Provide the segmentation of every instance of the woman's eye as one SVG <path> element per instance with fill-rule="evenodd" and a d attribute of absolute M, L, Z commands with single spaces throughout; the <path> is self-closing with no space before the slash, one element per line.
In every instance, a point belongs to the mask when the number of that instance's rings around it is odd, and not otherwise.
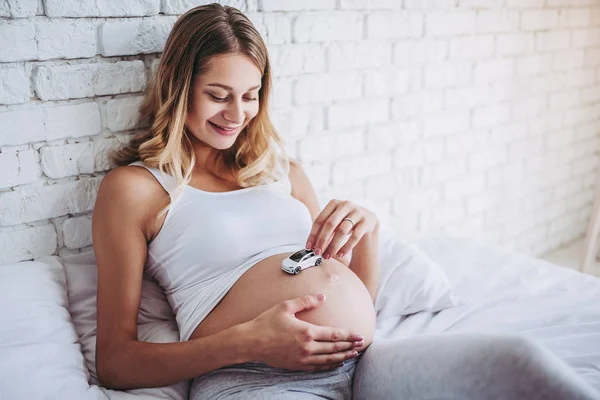
<path fill-rule="evenodd" d="M 216 101 L 223 102 L 227 100 L 227 98 L 221 98 L 211 94 L 209 95 Z"/>
<path fill-rule="evenodd" d="M 220 102 L 224 102 L 228 100 L 228 98 L 227 97 L 223 98 L 216 96 L 212 94 L 209 94 L 212 98 L 215 101 Z M 243 98 L 244 100 L 249 102 L 252 101 L 256 101 L 259 99 L 255 98 Z"/>

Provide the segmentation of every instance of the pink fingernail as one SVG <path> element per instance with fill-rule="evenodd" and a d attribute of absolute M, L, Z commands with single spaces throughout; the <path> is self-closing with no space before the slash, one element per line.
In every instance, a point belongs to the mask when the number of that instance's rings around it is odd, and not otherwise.
<path fill-rule="evenodd" d="M 316 247 L 314 251 L 316 255 L 320 255 L 321 251 L 322 250 L 318 247 Z"/>
<path fill-rule="evenodd" d="M 311 249 L 312 243 L 311 242 L 307 242 L 306 249 Z"/>

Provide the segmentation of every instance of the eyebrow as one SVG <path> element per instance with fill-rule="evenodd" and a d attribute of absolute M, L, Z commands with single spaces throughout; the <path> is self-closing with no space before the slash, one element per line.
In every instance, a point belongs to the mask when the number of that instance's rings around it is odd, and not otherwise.
<path fill-rule="evenodd" d="M 231 87 L 223 84 L 217 83 L 212 83 L 207 85 L 208 86 L 216 86 L 230 91 L 234 91 L 235 90 Z M 248 89 L 248 91 L 254 90 L 260 88 L 261 86 L 262 85 L 258 85 Z"/>

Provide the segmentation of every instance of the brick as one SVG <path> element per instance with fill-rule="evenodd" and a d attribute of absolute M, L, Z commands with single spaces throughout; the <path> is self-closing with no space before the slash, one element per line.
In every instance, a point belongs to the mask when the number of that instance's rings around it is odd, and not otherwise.
<path fill-rule="evenodd" d="M 471 171 L 485 171 L 497 166 L 507 163 L 507 152 L 506 147 L 497 147 L 493 148 L 490 148 L 486 150 L 482 150 L 468 156 L 468 169 Z"/>
<path fill-rule="evenodd" d="M 33 141 L 46 139 L 43 113 L 41 108 L 34 108 L 32 109 L 16 109 L 0 112 L 0 125 L 3 129 L 0 132 L 0 146 L 10 146 L 24 144 Z"/>
<path fill-rule="evenodd" d="M 482 192 L 485 188 L 485 173 L 481 172 L 477 173 L 472 173 L 462 178 L 449 181 L 444 184 L 444 193 L 443 191 L 444 200 L 450 202 Z"/>
<path fill-rule="evenodd" d="M 322 45 L 314 43 L 308 44 L 293 44 L 271 46 L 269 50 L 273 72 L 277 76 L 301 75 L 308 73 L 316 73 L 325 71 L 325 49 Z"/>
<path fill-rule="evenodd" d="M 396 0 L 339 0 L 339 8 L 343 10 L 365 10 L 390 9 L 398 9 L 402 8 L 402 3 Z"/>
<path fill-rule="evenodd" d="M 392 172 L 391 156 L 385 153 L 379 154 L 375 153 L 375 154 L 366 155 L 361 157 L 354 157 L 350 160 L 341 160 L 333 162 L 332 171 L 332 184 L 337 185 L 366 178 L 367 177 L 381 175 Z"/>
<path fill-rule="evenodd" d="M 444 102 L 443 91 L 441 90 L 423 90 L 405 95 L 401 96 L 395 96 L 392 100 L 391 106 L 392 118 L 397 119 L 406 119 L 426 115 L 439 113 L 442 111 Z"/>
<path fill-rule="evenodd" d="M 363 77 L 357 72 L 351 71 L 333 74 L 307 74 L 299 77 L 293 85 L 294 99 L 295 104 L 303 105 L 306 104 L 327 104 L 339 100 L 346 100 L 359 99 L 362 95 Z"/>
<path fill-rule="evenodd" d="M 326 42 L 338 40 L 346 40 L 350 41 L 362 39 L 363 35 L 363 23 L 361 14 L 352 12 L 304 12 L 297 16 L 293 25 L 293 30 L 292 37 L 297 43 L 318 42 Z"/>
<path fill-rule="evenodd" d="M 512 33 L 510 34 L 497 35 L 496 40 L 496 54 L 500 56 L 514 55 L 527 54 L 533 52 L 535 45 L 535 37 L 533 33 Z"/>
<path fill-rule="evenodd" d="M 17 262 L 26 260 L 30 260 L 54 254 L 57 247 L 57 237 L 55 229 L 52 224 L 45 224 L 16 230 L 6 231 L 0 231 L 0 264 Z"/>
<path fill-rule="evenodd" d="M 13 22 L 8 22 L 0 20 L 0 38 L 2 38 L 2 50 L 0 53 L 0 62 L 10 62 L 34 60 L 37 58 L 37 44 L 35 40 L 35 29 L 32 23 L 23 21 Z"/>
<path fill-rule="evenodd" d="M 8 226 L 55 218 L 68 214 L 88 212 L 92 210 L 101 177 L 89 179 L 83 179 L 76 181 L 0 193 L 0 226 Z"/>
<path fill-rule="evenodd" d="M 566 72 L 565 88 L 575 88 L 586 87 L 591 85 L 595 82 L 595 78 L 596 72 L 594 68 L 587 68 L 571 71 Z"/>
<path fill-rule="evenodd" d="M 421 138 L 421 133 L 418 125 L 416 121 L 405 121 L 399 122 L 393 121 L 388 123 L 378 124 L 372 124 L 367 127 L 366 140 L 366 148 L 370 151 L 379 150 L 383 148 L 394 148 L 398 145 L 403 145 L 416 143 Z"/>
<path fill-rule="evenodd" d="M 90 21 L 69 19 L 59 19 L 46 22 L 36 23 L 36 39 L 38 46 L 38 60 L 45 60 L 57 58 L 86 58 L 93 57 L 97 54 L 96 43 L 96 24 Z"/>
<path fill-rule="evenodd" d="M 507 9 L 501 9 L 499 10 L 482 10 L 477 13 L 475 25 L 475 33 L 502 33 L 518 31 L 519 13 L 515 11 Z"/>
<path fill-rule="evenodd" d="M 309 106 L 298 106 L 294 107 L 278 109 L 271 117 L 274 125 L 284 138 L 289 139 L 296 139 L 304 137 L 310 132 L 321 131 L 323 128 L 323 111 L 321 107 Z"/>
<path fill-rule="evenodd" d="M 0 17 L 19 18 L 27 18 L 34 17 L 36 14 L 38 6 L 38 0 L 4 0 L 0 2 Z"/>
<path fill-rule="evenodd" d="M 317 135 L 312 135 L 300 140 L 298 148 L 298 153 L 303 160 L 307 160 L 332 159 L 330 158 L 338 159 L 346 156 L 358 154 L 364 151 L 364 136 L 361 128 L 341 133 L 329 132 L 321 132 Z"/>
<path fill-rule="evenodd" d="M 158 14 L 160 10 L 160 0 L 131 0 L 124 2 L 117 2 L 110 0 L 98 0 L 89 2 L 76 0 L 45 0 L 44 4 L 45 14 L 50 17 L 125 17 L 154 15 Z"/>
<path fill-rule="evenodd" d="M 0 171 L 4 171 L 0 175 L 0 188 L 6 188 L 35 182 L 39 176 L 39 170 L 34 150 L 26 150 L 18 152 L 10 152 L 0 153 Z"/>
<path fill-rule="evenodd" d="M 328 127 L 333 128 L 338 128 L 353 127 L 367 125 L 371 123 L 383 122 L 389 119 L 389 101 L 385 100 L 373 100 L 371 101 L 364 101 L 340 104 L 334 104 L 329 107 L 327 111 L 327 115 Z"/>
<path fill-rule="evenodd" d="M 36 93 L 43 101 L 97 96 L 102 95 L 144 91 L 146 87 L 146 75 L 145 66 L 141 60 L 134 61 L 121 61 L 113 63 L 102 63 L 67 65 L 39 66 L 34 76 Z"/>
<path fill-rule="evenodd" d="M 467 170 L 467 163 L 465 158 L 455 158 L 453 159 L 445 159 L 432 163 L 428 163 L 423 167 L 422 174 L 422 184 L 427 185 L 435 185 L 442 184 L 450 180 L 457 178 L 466 174 Z"/>
<path fill-rule="evenodd" d="M 126 55 L 156 53 L 162 52 L 168 36 L 176 20 L 176 17 L 159 17 L 161 18 L 126 21 L 107 22 L 100 26 L 99 36 L 101 41 L 102 55 L 107 56 Z"/>
<path fill-rule="evenodd" d="M 465 157 L 469 154 L 488 148 L 488 140 L 486 135 L 475 131 L 467 131 L 466 133 L 460 132 L 448 137 L 446 144 L 446 152 L 448 157 Z"/>
<path fill-rule="evenodd" d="M 472 68 L 470 62 L 448 62 L 424 67 L 424 88 L 445 88 L 453 86 L 464 85 L 471 82 L 471 72 Z"/>
<path fill-rule="evenodd" d="M 544 10 L 524 11 L 521 15 L 521 29 L 527 31 L 531 31 L 551 29 L 558 27 L 558 16 L 559 14 L 557 10 L 549 9 Z"/>
<path fill-rule="evenodd" d="M 599 66 L 600 64 L 600 47 L 596 47 L 592 48 L 589 48 L 585 49 L 583 59 L 583 66 L 587 67 L 592 66 Z"/>
<path fill-rule="evenodd" d="M 454 8 L 456 5 L 456 0 L 404 0 L 404 8 L 409 9 L 420 9 L 424 10 L 439 9 L 443 9 Z"/>
<path fill-rule="evenodd" d="M 273 83 L 271 96 L 269 98 L 269 103 L 272 108 L 289 107 L 292 103 L 292 89 L 293 79 L 289 77 L 283 77 L 279 78 L 273 78 Z"/>
<path fill-rule="evenodd" d="M 329 161 L 324 163 L 312 164 L 304 166 L 303 167 L 310 181 L 318 192 L 319 189 L 324 190 L 331 186 L 331 165 Z"/>
<path fill-rule="evenodd" d="M 436 115 L 432 115 L 423 121 L 423 136 L 426 137 L 448 136 L 459 133 L 468 129 L 469 125 L 469 112 L 456 111 L 458 112 L 448 112 Z"/>
<path fill-rule="evenodd" d="M 394 64 L 401 66 L 442 62 L 448 59 L 448 42 L 444 39 L 436 39 L 424 38 L 417 41 L 411 40 L 399 41 L 394 44 L 393 55 Z"/>
<path fill-rule="evenodd" d="M 549 101 L 549 110 L 562 110 L 573 107 L 577 106 L 580 102 L 580 92 L 577 90 L 572 90 L 566 92 L 551 94 Z"/>
<path fill-rule="evenodd" d="M 388 67 L 391 61 L 391 45 L 380 41 L 367 41 L 363 42 L 346 43 L 338 42 L 334 42 L 329 45 L 327 55 L 329 62 L 329 71 L 334 72 L 358 69 Z"/>
<path fill-rule="evenodd" d="M 527 77 L 545 74 L 552 71 L 552 63 L 554 58 L 553 54 L 532 54 L 518 57 L 516 61 L 515 72 L 518 77 L 527 76 Z"/>
<path fill-rule="evenodd" d="M 567 31 L 552 31 L 548 32 L 536 32 L 536 49 L 542 51 L 553 51 L 557 50 L 568 49 L 571 45 L 571 32 Z"/>
<path fill-rule="evenodd" d="M 19 66 L 9 66 L 4 68 L 0 68 L 0 86 L 2 89 L 0 92 L 0 104 L 10 104 L 23 103 L 29 101 L 30 97 L 29 82 L 30 84 L 29 77 L 23 67 Z"/>
<path fill-rule="evenodd" d="M 474 82 L 491 82 L 501 80 L 511 79 L 514 75 L 515 64 L 513 58 L 508 58 L 504 59 L 496 59 L 477 61 L 474 66 L 473 77 Z"/>
<path fill-rule="evenodd" d="M 366 18 L 367 36 L 370 39 L 389 39 L 418 38 L 423 36 L 424 22 L 423 14 L 419 12 L 404 11 L 369 13 Z"/>
<path fill-rule="evenodd" d="M 506 0 L 506 5 L 511 8 L 539 8 L 544 6 L 545 0 Z"/>
<path fill-rule="evenodd" d="M 514 101 L 511 106 L 512 110 L 511 118 L 514 119 L 524 118 L 528 118 L 541 115 L 542 113 L 546 111 L 547 97 L 545 96 L 541 96 L 537 97 L 525 97 Z"/>
<path fill-rule="evenodd" d="M 448 110 L 462 110 L 485 104 L 488 98 L 488 84 L 479 84 L 477 85 L 472 85 L 464 87 L 449 88 L 445 90 L 444 108 Z"/>
<path fill-rule="evenodd" d="M 123 142 L 117 138 L 103 138 L 101 139 L 97 139 L 92 142 L 92 154 L 94 165 L 94 171 L 108 171 L 113 167 L 110 162 L 109 155 L 112 151 L 123 146 Z"/>
<path fill-rule="evenodd" d="M 415 68 L 411 69 L 401 69 L 389 70 L 383 69 L 376 71 L 365 73 L 365 97 L 378 97 L 404 93 L 412 89 L 419 89 L 421 79 L 420 76 L 420 69 Z"/>
<path fill-rule="evenodd" d="M 297 11 L 320 10 L 333 10 L 336 4 L 336 0 L 288 0 L 284 1 L 278 0 L 262 0 L 259 9 L 261 11 Z"/>
<path fill-rule="evenodd" d="M 498 8 L 504 5 L 504 0 L 458 0 L 458 6 L 468 8 L 483 9 Z"/>
<path fill-rule="evenodd" d="M 572 41 L 573 47 L 579 48 L 582 47 L 592 47 L 600 45 L 600 28 L 596 28 L 592 29 L 576 30 L 572 32 Z"/>
<path fill-rule="evenodd" d="M 509 120 L 511 116 L 511 112 L 510 105 L 506 104 L 503 104 L 481 107 L 474 110 L 472 114 L 472 126 L 475 128 L 479 128 L 490 127 L 501 124 Z"/>
<path fill-rule="evenodd" d="M 141 124 L 139 118 L 139 110 L 145 96 L 133 96 L 108 100 L 106 104 L 106 124 L 107 128 L 114 132 L 128 130 L 146 126 L 149 124 Z"/>
<path fill-rule="evenodd" d="M 83 143 L 77 143 L 58 146 L 44 146 L 40 148 L 41 167 L 46 176 L 53 179 L 57 179 L 70 176 L 76 176 L 80 174 L 90 174 L 94 172 L 94 163 L 92 155 L 92 142 L 85 142 Z"/>
<path fill-rule="evenodd" d="M 44 140 L 48 141 L 71 137 L 77 137 L 94 135 L 100 132 L 101 128 L 99 111 L 96 103 L 84 103 L 73 105 L 39 107 L 31 109 L 18 109 L 0 112 L 0 125 L 4 128 L 0 133 L 0 145 L 17 145 Z"/>
<path fill-rule="evenodd" d="M 219 1 L 211 0 L 168 0 L 162 2 L 162 6 L 161 11 L 165 14 L 182 14 L 195 7 L 212 3 L 218 3 L 225 6 L 226 5 L 236 8 L 244 13 L 257 11 L 258 7 L 258 0 L 217 0 Z"/>
<path fill-rule="evenodd" d="M 450 40 L 450 51 L 449 58 L 461 60 L 466 59 L 477 59 L 486 58 L 494 54 L 494 37 L 490 35 L 482 35 L 478 36 L 454 38 Z"/>
<path fill-rule="evenodd" d="M 92 245 L 92 220 L 91 215 L 82 216 L 73 218 L 69 218 L 64 221 L 62 225 L 62 233 L 65 247 L 69 249 L 77 249 Z"/>
<path fill-rule="evenodd" d="M 246 13 L 246 15 L 251 21 L 267 45 L 276 44 L 281 44 L 290 43 L 292 40 L 292 18 L 290 15 L 282 13 Z"/>
<path fill-rule="evenodd" d="M 567 28 L 580 27 L 586 27 L 590 25 L 592 21 L 592 10 L 587 8 L 564 8 L 559 15 L 559 26 Z"/>
<path fill-rule="evenodd" d="M 468 34 L 472 34 L 474 31 L 476 13 L 473 11 L 447 12 L 432 12 L 427 14 L 425 21 L 425 30 L 426 36 L 447 36 Z"/>

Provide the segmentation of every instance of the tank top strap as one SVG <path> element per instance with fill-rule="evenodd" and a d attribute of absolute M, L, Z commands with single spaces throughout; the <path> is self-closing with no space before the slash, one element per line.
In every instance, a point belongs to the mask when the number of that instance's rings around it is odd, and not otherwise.
<path fill-rule="evenodd" d="M 159 169 L 147 166 L 143 161 L 135 161 L 127 165 L 131 166 L 140 166 L 146 168 L 156 179 L 170 196 L 172 198 L 174 198 L 177 185 L 176 181 L 173 177 L 169 175 L 164 173 Z"/>

